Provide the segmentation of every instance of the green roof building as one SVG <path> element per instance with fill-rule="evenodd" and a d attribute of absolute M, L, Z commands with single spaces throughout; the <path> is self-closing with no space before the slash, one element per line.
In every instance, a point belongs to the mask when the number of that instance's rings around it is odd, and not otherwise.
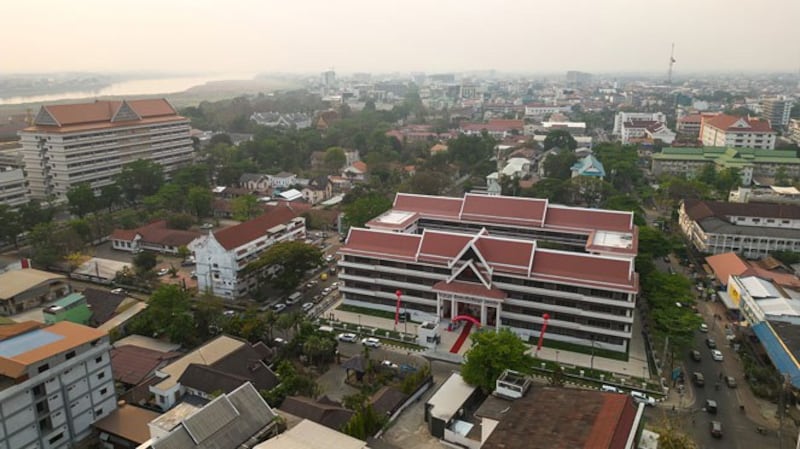
<path fill-rule="evenodd" d="M 666 147 L 660 153 L 652 154 L 652 172 L 656 175 L 668 174 L 694 176 L 706 165 L 713 164 L 719 170 L 730 168 L 737 169 L 741 173 L 743 185 L 750 185 L 754 176 L 774 177 L 781 166 L 788 176 L 795 178 L 800 177 L 800 160 L 795 150 L 770 150 L 747 148 L 706 147 Z"/>
<path fill-rule="evenodd" d="M 92 315 L 92 312 L 88 305 L 86 297 L 81 293 L 73 293 L 57 301 L 43 310 L 44 320 L 46 324 L 53 324 L 62 321 L 69 321 L 74 323 L 87 325 Z"/>

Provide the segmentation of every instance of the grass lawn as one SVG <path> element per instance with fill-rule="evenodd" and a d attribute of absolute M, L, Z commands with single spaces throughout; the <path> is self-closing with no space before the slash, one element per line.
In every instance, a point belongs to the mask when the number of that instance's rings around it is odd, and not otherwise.
<path fill-rule="evenodd" d="M 395 319 L 395 313 L 390 311 L 378 310 L 362 307 L 350 305 L 342 304 L 336 309 L 348 312 L 372 316 L 393 320 Z M 420 324 L 417 321 L 409 320 L 408 322 Z M 402 318 L 399 322 L 402 323 Z"/>
<path fill-rule="evenodd" d="M 545 338 L 542 346 L 554 349 L 567 351 L 586 354 L 592 354 L 592 347 L 554 340 Z M 629 361 L 628 353 L 621 353 L 604 349 L 594 348 L 594 356 L 616 360 L 625 361 Z M 537 339 L 533 339 L 532 343 L 536 343 Z"/>

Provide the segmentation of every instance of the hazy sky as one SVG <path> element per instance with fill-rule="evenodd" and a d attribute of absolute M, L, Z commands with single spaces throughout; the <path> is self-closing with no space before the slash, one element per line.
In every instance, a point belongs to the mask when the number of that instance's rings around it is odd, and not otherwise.
<path fill-rule="evenodd" d="M 74 71 L 209 71 L 231 73 L 270 71 L 317 72 L 333 66 L 337 72 L 374 71 L 422 71 L 429 72 L 488 69 L 522 72 L 555 72 L 571 69 L 599 72 L 637 71 L 666 72 L 671 42 L 676 44 L 676 73 L 707 70 L 796 71 L 800 68 L 800 0 L 764 0 L 745 2 L 734 0 L 360 0 L 10 0 L 0 6 L 0 73 Z"/>

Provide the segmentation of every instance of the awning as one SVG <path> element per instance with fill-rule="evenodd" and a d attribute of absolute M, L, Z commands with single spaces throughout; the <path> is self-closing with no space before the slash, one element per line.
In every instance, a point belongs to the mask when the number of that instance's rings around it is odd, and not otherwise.
<path fill-rule="evenodd" d="M 734 301 L 726 291 L 716 291 L 717 295 L 728 310 L 734 310 L 738 311 L 739 309 L 738 305 Z"/>
<path fill-rule="evenodd" d="M 776 368 L 781 374 L 788 375 L 792 384 L 796 388 L 800 388 L 800 368 L 797 361 L 789 351 L 771 327 L 768 322 L 762 322 L 752 326 L 753 331 L 758 338 L 765 349 L 770 359 Z"/>

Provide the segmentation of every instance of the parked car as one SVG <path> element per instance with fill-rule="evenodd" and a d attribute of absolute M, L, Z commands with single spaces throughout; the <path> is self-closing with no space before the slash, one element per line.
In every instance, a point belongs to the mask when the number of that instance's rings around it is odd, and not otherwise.
<path fill-rule="evenodd" d="M 223 315 L 227 317 L 231 317 L 235 315 L 237 313 L 233 310 L 225 310 L 223 313 Z"/>
<path fill-rule="evenodd" d="M 278 337 L 275 337 L 273 341 L 275 345 L 285 345 L 289 342 L 288 341 L 282 338 Z"/>
<path fill-rule="evenodd" d="M 630 393 L 635 403 L 642 403 L 648 406 L 655 406 L 656 402 L 654 398 L 645 394 L 641 392 L 635 391 L 631 391 Z"/>
<path fill-rule="evenodd" d="M 167 268 L 161 268 L 157 273 L 158 276 L 163 276 L 169 273 L 169 269 Z"/>
<path fill-rule="evenodd" d="M 119 295 L 123 295 L 127 293 L 126 292 L 124 289 L 120 288 L 115 288 L 111 290 L 110 289 L 110 293 Z"/>
<path fill-rule="evenodd" d="M 190 276 L 191 279 L 197 279 L 197 275 L 196 271 L 191 271 Z"/>
<path fill-rule="evenodd" d="M 718 438 L 722 438 L 722 426 L 721 422 L 717 421 L 711 421 L 710 426 L 710 432 L 713 437 Z"/>
<path fill-rule="evenodd" d="M 700 362 L 701 360 L 701 355 L 700 351 L 696 350 L 692 350 L 690 354 L 691 354 L 691 358 L 695 361 Z"/>
<path fill-rule="evenodd" d="M 706 340 L 706 344 L 708 348 L 712 349 L 716 349 L 716 343 L 714 339 L 712 338 L 707 338 Z"/>
<path fill-rule="evenodd" d="M 735 378 L 732 376 L 726 376 L 725 379 L 727 385 L 731 388 L 736 388 L 737 386 L 737 384 Z"/>
<path fill-rule="evenodd" d="M 704 376 L 702 373 L 698 372 L 694 372 L 693 375 L 693 381 L 695 385 L 699 387 L 703 387 L 704 385 Z"/>
<path fill-rule="evenodd" d="M 374 348 L 379 348 L 380 346 L 380 341 L 378 338 L 372 337 L 368 337 L 361 340 L 362 345 Z"/>
<path fill-rule="evenodd" d="M 274 305 L 273 304 L 272 308 L 275 313 L 279 313 L 286 309 L 287 305 L 283 303 L 278 303 Z"/>
<path fill-rule="evenodd" d="M 331 291 L 331 289 L 327 287 L 322 290 L 322 294 L 325 295 L 329 294 Z"/>
<path fill-rule="evenodd" d="M 353 343 L 357 341 L 357 337 L 355 334 L 351 333 L 340 333 L 337 337 L 338 340 L 342 342 L 348 342 Z"/>
<path fill-rule="evenodd" d="M 711 414 L 716 414 L 717 412 L 717 404 L 715 400 L 707 399 L 705 403 L 705 411 Z"/>
<path fill-rule="evenodd" d="M 314 307 L 314 303 L 310 302 L 309 302 L 302 304 L 302 309 L 304 312 L 308 312 L 309 311 Z"/>
<path fill-rule="evenodd" d="M 723 361 L 723 356 L 722 352 L 716 349 L 713 349 L 711 352 L 712 356 L 712 359 L 716 361 Z"/>
<path fill-rule="evenodd" d="M 325 261 L 328 262 L 330 262 L 334 260 L 334 256 L 332 255 L 326 255 L 325 257 Z"/>
<path fill-rule="evenodd" d="M 700 332 L 707 333 L 709 329 L 707 324 L 706 323 L 702 323 L 699 328 Z"/>
<path fill-rule="evenodd" d="M 398 369 L 399 367 L 398 365 L 389 360 L 384 360 L 381 362 L 381 366 L 385 368 L 394 369 Z"/>

